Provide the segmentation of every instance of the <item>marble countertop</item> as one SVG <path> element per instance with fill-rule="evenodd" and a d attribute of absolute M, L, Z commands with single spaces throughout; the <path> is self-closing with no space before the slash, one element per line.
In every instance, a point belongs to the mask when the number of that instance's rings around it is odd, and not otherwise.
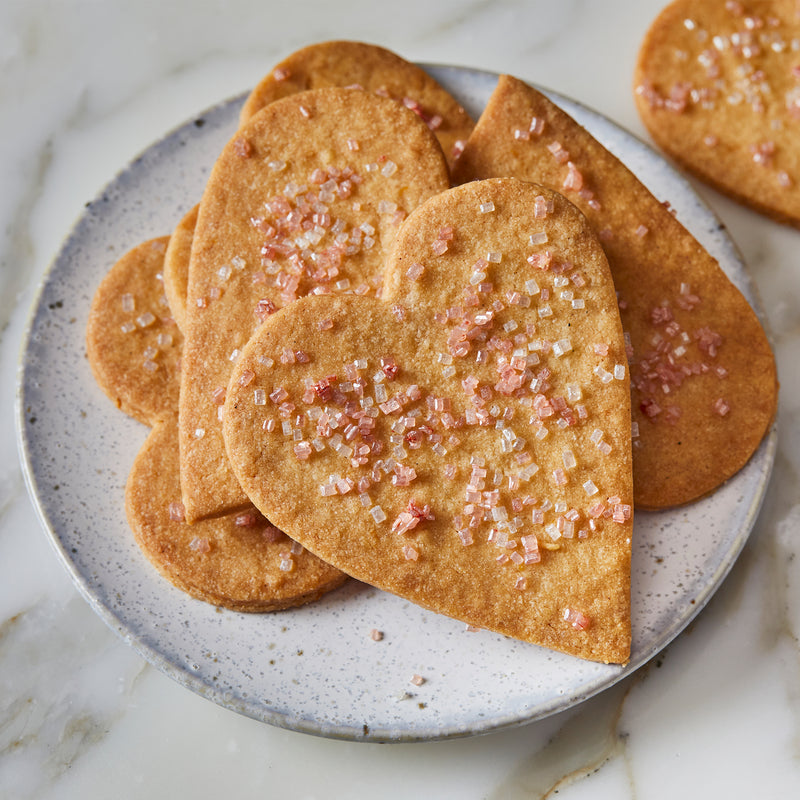
<path fill-rule="evenodd" d="M 765 503 L 744 551 L 716 595 L 693 623 L 651 662 L 615 686 L 570 710 L 519 728 L 471 738 L 422 744 L 385 745 L 335 741 L 270 727 L 209 702 L 160 673 L 110 631 L 78 592 L 47 539 L 27 493 L 16 453 L 14 393 L 22 337 L 38 284 L 82 208 L 120 169 L 153 141 L 209 106 L 248 89 L 279 59 L 306 43 L 339 37 L 380 43 L 415 61 L 468 66 L 513 74 L 589 105 L 646 140 L 634 107 L 630 81 L 638 43 L 662 2 L 520 0 L 407 2 L 400 6 L 355 0 L 291 4 L 237 0 L 159 2 L 7 0 L 0 5 L 0 152 L 4 189 L 0 202 L 3 237 L 0 261 L 0 646 L 0 798 L 281 797 L 488 798 L 663 798 L 686 795 L 729 798 L 790 796 L 800 782 L 800 560 L 795 558 L 800 517 L 800 388 L 795 354 L 800 344 L 800 232 L 772 222 L 695 183 L 696 190 L 726 225 L 761 295 L 777 354 L 781 383 L 778 455 Z"/>

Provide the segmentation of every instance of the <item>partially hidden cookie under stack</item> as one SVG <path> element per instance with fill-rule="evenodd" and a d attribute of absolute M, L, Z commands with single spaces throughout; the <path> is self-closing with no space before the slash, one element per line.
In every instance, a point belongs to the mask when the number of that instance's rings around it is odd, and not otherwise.
<path fill-rule="evenodd" d="M 362 42 L 337 40 L 312 44 L 293 53 L 275 66 L 253 89 L 244 104 L 240 116 L 242 124 L 269 103 L 298 92 L 321 88 L 342 87 L 358 87 L 370 93 L 393 99 L 418 115 L 435 135 L 451 167 L 475 124 L 461 104 L 421 67 L 382 47 Z"/>

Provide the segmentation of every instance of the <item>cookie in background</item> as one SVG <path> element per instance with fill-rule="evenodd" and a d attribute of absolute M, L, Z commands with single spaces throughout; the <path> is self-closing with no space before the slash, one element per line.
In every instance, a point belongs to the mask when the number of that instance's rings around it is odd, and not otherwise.
<path fill-rule="evenodd" d="M 633 80 L 636 105 L 642 121 L 657 145 L 691 173 L 738 201 L 778 221 L 800 228 L 800 16 L 795 0 L 677 0 L 664 9 L 650 27 L 640 47 Z"/>

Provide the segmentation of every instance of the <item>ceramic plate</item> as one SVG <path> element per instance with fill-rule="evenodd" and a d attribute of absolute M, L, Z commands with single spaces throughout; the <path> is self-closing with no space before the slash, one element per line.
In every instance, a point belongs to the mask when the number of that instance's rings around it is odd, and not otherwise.
<path fill-rule="evenodd" d="M 774 458 L 776 438 L 772 433 L 741 473 L 709 498 L 680 510 L 636 514 L 632 585 L 633 651 L 626 668 L 592 663 L 485 632 L 468 632 L 462 624 L 353 581 L 313 605 L 285 612 L 251 616 L 219 609 L 188 597 L 161 578 L 140 553 L 126 524 L 122 498 L 128 470 L 148 431 L 115 409 L 94 383 L 85 357 L 84 332 L 91 298 L 102 277 L 118 257 L 142 240 L 167 233 L 200 197 L 212 162 L 235 128 L 243 96 L 214 107 L 159 141 L 128 166 L 89 204 L 45 277 L 33 311 L 23 352 L 18 397 L 19 444 L 29 489 L 49 537 L 81 592 L 109 625 L 150 662 L 188 688 L 232 710 L 282 727 L 338 738 L 379 741 L 430 740 L 478 733 L 531 721 L 572 706 L 611 685 L 643 664 L 675 637 L 702 608 L 732 566 L 751 529 L 762 500 Z M 607 119 L 564 98 L 550 94 L 672 207 L 754 305 L 758 303 L 736 250 L 717 219 L 661 157 Z M 426 66 L 477 118 L 498 76 L 461 68 Z M 383 642 L 371 641 L 373 627 L 386 632 Z M 427 678 L 419 688 L 409 682 L 415 673 Z"/>

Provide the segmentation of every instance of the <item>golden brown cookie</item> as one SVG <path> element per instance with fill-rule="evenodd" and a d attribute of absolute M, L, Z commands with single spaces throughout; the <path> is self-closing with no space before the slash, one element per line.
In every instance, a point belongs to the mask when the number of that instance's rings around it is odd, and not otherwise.
<path fill-rule="evenodd" d="M 192 242 L 199 208 L 199 203 L 185 214 L 171 234 L 164 259 L 163 275 L 165 292 L 169 305 L 178 326 L 182 331 L 185 325 L 186 301 L 188 286 L 188 275 Z"/>
<path fill-rule="evenodd" d="M 427 198 L 450 186 L 447 167 L 436 139 L 418 116 L 391 100 L 356 89 L 318 89 L 275 101 L 249 120 L 229 142 L 216 163 L 201 202 L 191 253 L 180 408 L 181 481 L 186 514 L 190 521 L 234 510 L 250 503 L 228 466 L 219 420 L 220 404 L 234 363 L 256 326 L 274 311 L 309 293 L 374 293 L 380 285 L 384 258 L 405 215 Z M 282 358 L 292 360 L 296 357 L 287 351 Z"/>
<path fill-rule="evenodd" d="M 759 320 L 739 290 L 727 278 L 717 263 L 632 173 L 571 118 L 536 90 L 506 75 L 501 78 L 457 165 L 455 176 L 459 182 L 504 175 L 533 180 L 565 193 L 584 213 L 603 244 L 619 296 L 623 327 L 629 336 L 634 434 L 634 484 L 636 504 L 643 508 L 660 508 L 686 503 L 707 494 L 738 471 L 752 455 L 773 421 L 777 402 L 777 378 L 773 353 Z"/>
<path fill-rule="evenodd" d="M 360 86 L 366 91 L 393 98 L 415 112 L 436 135 L 450 164 L 470 133 L 474 123 L 455 98 L 424 70 L 390 51 L 375 45 L 351 41 L 330 41 L 311 45 L 297 51 L 278 64 L 252 91 L 242 108 L 240 119 L 243 123 L 269 103 L 297 92 L 319 88 Z"/>
<path fill-rule="evenodd" d="M 640 117 L 656 143 L 688 170 L 730 196 L 782 222 L 800 227 L 800 17 L 796 0 L 747 0 L 728 2 L 717 0 L 677 0 L 666 7 L 653 22 L 640 48 L 634 76 L 634 93 Z"/>
<path fill-rule="evenodd" d="M 137 543 L 154 566 L 177 587 L 205 601 L 243 611 L 269 611 L 309 602 L 343 582 L 346 576 L 307 553 L 252 509 L 192 526 L 186 525 L 180 500 L 177 411 L 182 336 L 168 316 L 169 311 L 164 302 L 162 278 L 167 242 L 164 236 L 141 244 L 119 259 L 98 288 L 91 309 L 87 334 L 89 362 L 103 389 L 122 410 L 154 428 L 132 466 L 126 490 L 126 512 Z"/>
<path fill-rule="evenodd" d="M 278 610 L 311 602 L 346 581 L 344 574 L 315 557 L 272 525 L 252 507 L 237 514 L 191 524 L 185 522 L 180 496 L 177 416 L 158 424 L 151 432 L 133 464 L 126 486 L 126 513 L 137 543 L 145 555 L 164 577 L 180 589 L 201 600 L 238 611 L 259 612 Z"/>
<path fill-rule="evenodd" d="M 360 86 L 368 91 L 397 100 L 418 115 L 435 134 L 450 164 L 475 125 L 457 101 L 425 71 L 388 50 L 374 45 L 347 41 L 333 41 L 308 46 L 292 54 L 273 69 L 253 90 L 245 102 L 240 114 L 240 124 L 244 125 L 255 114 L 272 101 L 314 88 Z M 166 292 L 177 323 L 182 329 L 184 322 L 189 256 L 198 209 L 196 205 L 181 220 L 171 236 L 164 269 Z"/>
<path fill-rule="evenodd" d="M 182 336 L 175 323 L 165 295 L 162 270 L 169 237 L 160 237 L 140 244 L 121 257 L 102 281 L 93 298 L 88 319 L 86 339 L 88 359 L 97 383 L 121 411 L 150 426 L 173 413 L 178 404 L 179 386 L 179 370 Z"/>
<path fill-rule="evenodd" d="M 629 392 L 624 342 L 613 284 L 602 248 L 578 211 L 561 196 L 532 184 L 506 179 L 467 185 L 435 196 L 413 212 L 401 230 L 387 269 L 384 299 L 350 296 L 307 296 L 270 317 L 245 346 L 231 376 L 225 407 L 224 432 L 235 474 L 258 508 L 315 554 L 361 580 L 468 623 L 590 659 L 625 663 L 631 646 L 629 601 L 632 494 Z"/>

